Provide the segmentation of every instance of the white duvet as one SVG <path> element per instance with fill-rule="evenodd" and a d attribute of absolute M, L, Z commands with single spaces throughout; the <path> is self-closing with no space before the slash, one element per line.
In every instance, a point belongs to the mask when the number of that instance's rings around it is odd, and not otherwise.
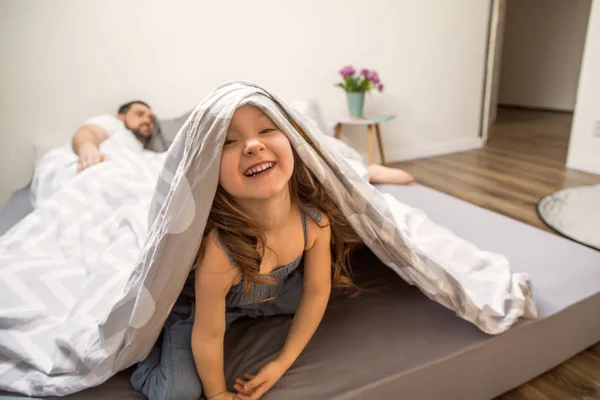
<path fill-rule="evenodd" d="M 32 191 L 37 207 L 19 223 L 0 238 L 0 367 L 0 388 L 30 394 L 62 394 L 97 383 L 98 378 L 84 364 L 85 352 L 94 350 L 99 339 L 96 328 L 121 293 L 135 266 L 148 235 L 148 210 L 165 154 L 108 145 L 102 148 L 107 160 L 80 173 L 76 171 L 77 158 L 68 146 L 52 150 L 38 164 Z M 118 343 L 103 342 L 101 352 L 94 355 L 109 354 L 117 350 Z"/>

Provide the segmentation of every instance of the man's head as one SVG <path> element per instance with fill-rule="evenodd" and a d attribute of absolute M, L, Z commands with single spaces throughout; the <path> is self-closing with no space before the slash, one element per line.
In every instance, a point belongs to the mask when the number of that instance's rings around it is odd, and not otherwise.
<path fill-rule="evenodd" d="M 131 130 L 139 141 L 143 143 L 145 147 L 148 143 L 154 131 L 154 121 L 152 112 L 149 106 L 144 102 L 136 100 L 127 103 L 121 106 L 118 111 L 117 118 L 123 121 L 127 129 Z"/>

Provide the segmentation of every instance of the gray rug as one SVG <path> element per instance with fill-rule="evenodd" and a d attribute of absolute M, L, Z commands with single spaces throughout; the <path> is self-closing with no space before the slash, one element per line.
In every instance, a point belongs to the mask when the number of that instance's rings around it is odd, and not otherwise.
<path fill-rule="evenodd" d="M 537 207 L 538 213 L 542 221 L 562 235 L 568 238 L 593 248 L 600 250 L 600 184 L 587 186 L 564 189 L 550 194 L 541 199 Z"/>

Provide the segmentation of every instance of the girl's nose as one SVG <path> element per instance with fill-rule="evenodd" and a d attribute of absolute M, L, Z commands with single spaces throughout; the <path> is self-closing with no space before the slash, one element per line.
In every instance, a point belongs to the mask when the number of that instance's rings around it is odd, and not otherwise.
<path fill-rule="evenodd" d="M 255 155 L 259 152 L 263 151 L 265 147 L 261 141 L 255 139 L 251 139 L 246 142 L 246 146 L 244 150 L 244 154 L 247 155 Z"/>

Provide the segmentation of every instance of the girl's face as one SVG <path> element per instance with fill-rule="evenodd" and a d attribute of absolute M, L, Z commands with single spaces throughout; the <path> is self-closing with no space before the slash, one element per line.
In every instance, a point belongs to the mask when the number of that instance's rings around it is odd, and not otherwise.
<path fill-rule="evenodd" d="M 284 133 L 258 108 L 248 105 L 244 105 L 236 110 L 228 129 L 221 157 L 219 184 L 233 197 L 240 200 L 249 200 L 266 199 L 286 189 L 293 172 L 294 164 L 294 159 L 290 142 Z"/>

